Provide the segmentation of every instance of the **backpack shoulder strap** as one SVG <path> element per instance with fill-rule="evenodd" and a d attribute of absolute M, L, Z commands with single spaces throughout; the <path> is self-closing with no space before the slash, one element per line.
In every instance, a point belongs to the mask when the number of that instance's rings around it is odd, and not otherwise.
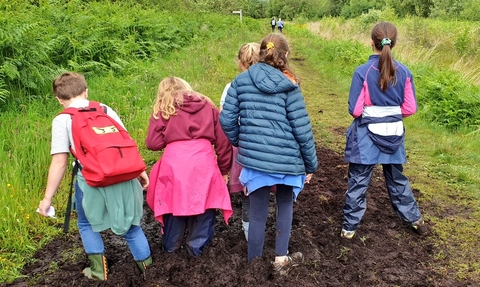
<path fill-rule="evenodd" d="M 59 113 L 60 114 L 69 114 L 73 116 L 74 115 L 80 110 L 89 110 L 96 109 L 100 110 L 100 103 L 95 101 L 89 101 L 89 105 L 88 108 L 82 108 L 68 107 Z M 105 114 L 107 110 L 106 107 L 107 106 L 104 106 L 104 110 Z"/>
<path fill-rule="evenodd" d="M 89 108 L 91 109 L 93 108 L 100 109 L 100 103 L 95 101 L 89 101 Z"/>

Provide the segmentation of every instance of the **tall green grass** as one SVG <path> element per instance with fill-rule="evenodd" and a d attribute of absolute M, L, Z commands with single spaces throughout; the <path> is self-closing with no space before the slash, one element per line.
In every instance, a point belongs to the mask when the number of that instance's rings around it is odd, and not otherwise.
<path fill-rule="evenodd" d="M 46 220 L 37 215 L 35 211 L 42 196 L 43 188 L 45 184 L 45 173 L 49 165 L 49 145 L 50 139 L 49 118 L 55 109 L 53 105 L 46 105 L 35 102 L 31 102 L 29 107 L 20 112 L 8 112 L 0 113 L 0 171 L 2 175 L 0 179 L 0 235 L 1 242 L 0 267 L 0 281 L 18 276 L 18 270 L 26 261 L 30 254 L 47 241 L 60 232 L 55 226 L 58 221 L 53 219 Z M 57 204 L 56 208 L 62 208 L 62 204 Z"/>

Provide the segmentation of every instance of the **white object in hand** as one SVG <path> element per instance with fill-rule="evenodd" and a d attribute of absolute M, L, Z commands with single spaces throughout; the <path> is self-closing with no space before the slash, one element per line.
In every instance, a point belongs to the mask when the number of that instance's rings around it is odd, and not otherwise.
<path fill-rule="evenodd" d="M 46 213 L 49 217 L 53 218 L 57 218 L 55 216 L 55 210 L 53 206 L 50 206 Z M 40 212 L 40 210 L 41 209 L 37 208 L 36 212 Z"/>

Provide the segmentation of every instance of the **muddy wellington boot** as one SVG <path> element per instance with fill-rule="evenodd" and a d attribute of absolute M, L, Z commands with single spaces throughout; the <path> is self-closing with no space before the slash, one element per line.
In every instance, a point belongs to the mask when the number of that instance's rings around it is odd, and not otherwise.
<path fill-rule="evenodd" d="M 107 262 L 105 256 L 102 254 L 87 254 L 87 256 L 90 262 L 90 267 L 84 268 L 83 272 L 85 276 L 91 279 L 96 279 L 104 281 L 108 280 L 107 279 Z"/>
<path fill-rule="evenodd" d="M 147 259 L 140 261 L 136 261 L 137 264 L 144 278 L 146 278 L 146 270 L 148 266 L 152 264 L 152 258 L 150 255 Z"/>

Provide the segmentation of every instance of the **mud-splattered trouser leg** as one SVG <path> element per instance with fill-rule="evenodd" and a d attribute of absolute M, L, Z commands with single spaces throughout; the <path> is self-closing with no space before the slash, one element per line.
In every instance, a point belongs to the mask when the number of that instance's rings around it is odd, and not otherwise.
<path fill-rule="evenodd" d="M 394 210 L 402 220 L 408 223 L 412 223 L 421 218 L 421 214 L 411 189 L 408 178 L 403 173 L 403 166 L 400 164 L 382 164 L 383 171 L 391 203 Z"/>
<path fill-rule="evenodd" d="M 125 239 L 133 256 L 135 261 L 142 261 L 148 258 L 151 254 L 148 242 L 141 226 L 132 225 L 127 233 L 123 236 Z"/>
<path fill-rule="evenodd" d="M 373 169 L 375 165 L 367 165 L 350 163 L 348 173 L 348 189 L 346 193 L 346 197 L 345 204 L 343 208 L 344 216 L 343 229 L 349 231 L 355 231 L 358 227 L 366 211 L 366 192 L 370 183 L 371 177 L 373 173 Z"/>
<path fill-rule="evenodd" d="M 169 252 L 173 252 L 178 249 L 179 249 L 182 243 L 184 237 L 188 216 L 174 216 L 171 214 L 164 214 L 163 217 L 164 224 L 163 229 L 163 247 L 164 251 Z"/>
<path fill-rule="evenodd" d="M 213 237 L 214 233 L 216 214 L 215 209 L 207 209 L 204 214 L 192 216 L 190 216 L 187 225 L 186 246 L 188 253 L 192 256 L 198 256 L 202 254 L 204 249 L 211 241 Z"/>
<path fill-rule="evenodd" d="M 192 216 L 174 216 L 171 214 L 164 214 L 164 231 L 163 238 L 164 250 L 168 252 L 172 252 L 176 250 L 181 246 L 185 231 L 187 228 L 186 245 L 188 253 L 193 256 L 201 255 L 204 249 L 212 239 L 214 234 L 215 218 L 216 213 L 214 209 L 207 209 L 203 214 Z"/>

